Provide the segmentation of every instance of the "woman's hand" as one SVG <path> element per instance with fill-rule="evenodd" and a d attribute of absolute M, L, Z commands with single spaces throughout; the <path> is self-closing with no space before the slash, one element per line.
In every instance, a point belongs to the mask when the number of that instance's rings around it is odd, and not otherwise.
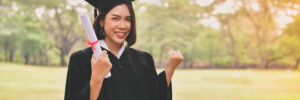
<path fill-rule="evenodd" d="M 179 50 L 175 51 L 173 50 L 169 52 L 168 55 L 168 60 L 166 66 L 166 70 L 165 68 L 167 83 L 169 87 L 170 82 L 174 72 L 177 67 L 184 59 L 184 58 L 180 52 Z"/>
<path fill-rule="evenodd" d="M 95 55 L 94 54 L 91 60 L 92 73 L 91 80 L 92 82 L 96 82 L 96 83 L 100 81 L 103 81 L 104 78 L 108 73 L 112 67 L 112 65 L 110 61 L 106 50 L 104 50 L 100 55 L 98 59 L 97 60 Z"/>
<path fill-rule="evenodd" d="M 178 49 L 177 51 L 172 50 L 172 52 L 171 50 L 168 54 L 168 57 L 167 68 L 173 69 L 177 69 L 175 68 L 182 62 L 184 58 Z"/>
<path fill-rule="evenodd" d="M 108 56 L 107 51 L 103 51 L 100 55 L 98 59 L 97 60 L 94 54 L 91 60 L 91 65 L 92 73 L 90 83 L 90 100 L 97 100 L 98 97 L 101 91 L 100 91 L 102 87 L 102 85 L 104 78 L 108 73 L 112 67 L 112 65 L 110 61 Z"/>

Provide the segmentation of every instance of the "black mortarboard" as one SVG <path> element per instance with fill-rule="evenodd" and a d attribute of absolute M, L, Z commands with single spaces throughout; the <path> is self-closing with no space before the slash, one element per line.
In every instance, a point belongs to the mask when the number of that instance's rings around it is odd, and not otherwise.
<path fill-rule="evenodd" d="M 95 7 L 96 9 L 95 9 L 95 15 L 94 15 L 96 18 L 97 14 L 97 10 L 96 10 L 97 8 L 99 11 L 102 12 L 107 12 L 113 8 L 114 7 L 120 4 L 125 3 L 131 5 L 132 5 L 132 1 L 135 1 L 133 0 L 84 0 L 86 1 L 94 7 Z"/>

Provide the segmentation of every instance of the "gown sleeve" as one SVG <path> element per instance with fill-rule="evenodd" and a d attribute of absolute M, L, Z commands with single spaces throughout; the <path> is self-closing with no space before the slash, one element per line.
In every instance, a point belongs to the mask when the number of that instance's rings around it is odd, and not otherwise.
<path fill-rule="evenodd" d="M 145 53 L 146 58 L 146 62 L 147 61 L 149 65 L 150 63 L 150 68 L 152 75 L 152 79 L 154 83 L 154 89 L 155 89 L 154 91 L 156 96 L 156 100 L 172 100 L 172 85 L 170 81 L 170 85 L 168 88 L 166 77 L 165 71 L 161 72 L 158 76 L 157 74 L 153 58 L 149 53 Z"/>
<path fill-rule="evenodd" d="M 66 83 L 65 91 L 65 95 L 64 99 L 67 100 L 89 100 L 89 93 L 90 89 L 89 82 L 90 76 L 88 72 L 86 72 L 87 70 L 87 65 L 86 67 L 87 61 L 84 60 L 86 59 L 84 56 L 82 52 L 78 51 L 79 52 L 74 52 L 70 57 L 68 68 Z"/>

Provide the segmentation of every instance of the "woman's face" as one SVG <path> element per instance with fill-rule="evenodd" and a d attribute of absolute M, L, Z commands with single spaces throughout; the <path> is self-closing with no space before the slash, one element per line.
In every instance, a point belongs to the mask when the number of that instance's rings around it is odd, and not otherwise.
<path fill-rule="evenodd" d="M 115 44 L 122 44 L 125 40 L 130 32 L 131 28 L 131 18 L 130 13 L 127 6 L 128 5 L 122 4 L 113 8 L 109 11 L 105 17 L 104 21 L 100 21 L 101 26 L 104 26 L 105 38 L 105 40 L 109 42 L 113 42 Z"/>

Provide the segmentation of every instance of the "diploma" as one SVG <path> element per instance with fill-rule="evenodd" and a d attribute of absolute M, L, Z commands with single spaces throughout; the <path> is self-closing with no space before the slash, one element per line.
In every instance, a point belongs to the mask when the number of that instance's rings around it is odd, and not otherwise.
<path fill-rule="evenodd" d="M 102 51 L 102 48 L 101 50 L 100 45 L 97 38 L 94 30 L 90 22 L 90 20 L 88 16 L 87 12 L 81 14 L 80 13 L 79 18 L 82 23 L 82 26 L 83 24 L 85 30 L 88 37 L 88 41 L 87 41 L 91 46 L 93 50 L 93 52 L 96 56 L 96 59 L 98 59 Z M 111 76 L 111 75 L 110 71 L 106 76 L 105 78 L 107 78 Z"/>

